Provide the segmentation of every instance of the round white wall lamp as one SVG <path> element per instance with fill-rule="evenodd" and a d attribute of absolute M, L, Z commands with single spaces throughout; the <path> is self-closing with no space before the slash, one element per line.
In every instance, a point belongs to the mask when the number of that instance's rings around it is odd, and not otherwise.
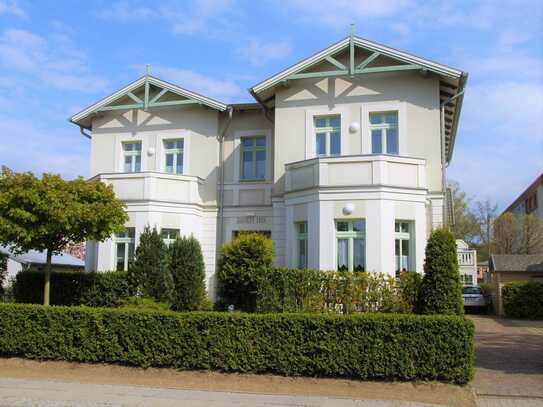
<path fill-rule="evenodd" d="M 149 149 L 148 147 L 147 154 L 149 156 L 153 156 L 155 153 L 155 148 L 151 147 Z"/>
<path fill-rule="evenodd" d="M 355 133 L 359 131 L 360 129 L 360 124 L 357 122 L 352 122 L 349 126 L 349 132 L 351 133 Z"/>
<path fill-rule="evenodd" d="M 350 215 L 353 213 L 354 209 L 354 204 L 352 203 L 346 203 L 342 210 L 343 214 L 346 215 Z"/>

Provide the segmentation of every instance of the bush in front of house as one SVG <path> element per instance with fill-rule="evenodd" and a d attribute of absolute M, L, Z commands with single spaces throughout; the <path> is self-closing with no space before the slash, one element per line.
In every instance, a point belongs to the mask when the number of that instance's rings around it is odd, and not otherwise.
<path fill-rule="evenodd" d="M 502 299 L 505 316 L 510 318 L 543 320 L 543 282 L 512 282 L 505 285 L 502 289 Z"/>
<path fill-rule="evenodd" d="M 227 305 L 233 304 L 236 309 L 240 309 L 246 311 L 254 311 L 255 307 L 255 296 L 257 288 L 257 281 L 259 274 L 271 268 L 273 263 L 274 255 L 273 241 L 269 238 L 258 233 L 241 233 L 239 236 L 222 246 L 220 265 L 218 273 L 219 290 L 220 300 Z"/>
<path fill-rule="evenodd" d="M 438 229 L 433 231 L 428 241 L 426 248 L 424 270 L 425 274 L 423 278 L 419 294 L 419 312 L 422 314 L 453 314 L 462 315 L 464 311 L 462 302 L 461 287 L 457 258 L 456 243 L 452 233 L 444 229 Z"/>
<path fill-rule="evenodd" d="M 420 275 L 413 272 L 403 272 L 398 279 L 382 273 L 360 273 L 338 272 L 298 269 L 270 268 L 260 273 L 257 282 L 257 293 L 256 308 L 257 312 L 330 312 L 344 314 L 349 314 L 357 312 L 390 312 L 409 313 L 414 311 L 421 281 Z"/>
<path fill-rule="evenodd" d="M 172 309 L 179 311 L 190 311 L 202 309 L 206 299 L 205 278 L 205 268 L 204 261 L 200 244 L 198 240 L 191 236 L 176 239 L 169 247 L 170 265 L 170 270 L 173 277 L 174 285 L 174 299 Z"/>
<path fill-rule="evenodd" d="M 172 303 L 174 298 L 174 283 L 172 275 L 169 268 L 168 248 L 164 242 L 157 229 L 146 226 L 140 236 L 139 240 L 139 244 L 136 249 L 133 263 L 130 266 L 128 271 L 131 288 L 134 294 L 152 298 L 159 302 L 167 302 Z"/>
<path fill-rule="evenodd" d="M 126 272 L 120 271 L 103 272 L 60 271 L 51 273 L 51 305 L 80 305 L 110 307 L 118 306 L 130 295 Z M 43 290 L 44 272 L 29 270 L 17 273 L 13 286 L 14 300 L 19 303 L 38 304 L 43 303 Z"/>
<path fill-rule="evenodd" d="M 146 367 L 168 367 L 186 370 L 215 370 L 245 373 L 268 373 L 292 376 L 327 377 L 384 380 L 437 380 L 456 383 L 466 383 L 472 378 L 474 358 L 474 328 L 472 322 L 462 317 L 438 315 L 429 316 L 388 314 L 372 314 L 341 316 L 314 314 L 258 314 L 202 312 L 180 313 L 172 312 L 75 307 L 45 307 L 37 305 L 3 304 L 0 308 L 0 355 L 5 357 L 22 356 L 35 359 L 64 360 L 74 362 L 115 363 Z"/>

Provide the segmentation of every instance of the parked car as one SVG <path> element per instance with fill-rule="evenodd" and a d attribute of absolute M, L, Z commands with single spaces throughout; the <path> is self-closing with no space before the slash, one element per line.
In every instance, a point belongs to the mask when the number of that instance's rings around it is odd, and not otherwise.
<path fill-rule="evenodd" d="M 488 307 L 487 306 L 487 302 L 485 299 L 484 293 L 481 287 L 477 286 L 464 286 L 462 289 L 462 296 L 464 308 L 467 310 L 476 310 L 482 312 L 486 312 Z"/>

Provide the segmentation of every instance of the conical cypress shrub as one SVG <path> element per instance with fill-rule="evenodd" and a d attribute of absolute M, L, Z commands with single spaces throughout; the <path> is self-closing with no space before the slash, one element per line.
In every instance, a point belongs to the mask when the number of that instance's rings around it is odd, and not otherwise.
<path fill-rule="evenodd" d="M 426 257 L 424 267 L 425 273 L 419 294 L 419 305 L 418 309 L 420 314 L 456 314 L 460 315 L 464 313 L 461 292 L 461 286 L 457 258 L 456 243 L 454 237 L 451 232 L 443 229 L 439 229 L 432 232 L 426 247 Z"/>
<path fill-rule="evenodd" d="M 205 285 L 205 267 L 201 247 L 199 241 L 195 238 L 191 236 L 176 239 L 176 241 L 170 245 L 170 269 L 173 277 L 175 289 L 173 309 L 181 311 L 189 311 L 201 309 L 206 296 Z"/>

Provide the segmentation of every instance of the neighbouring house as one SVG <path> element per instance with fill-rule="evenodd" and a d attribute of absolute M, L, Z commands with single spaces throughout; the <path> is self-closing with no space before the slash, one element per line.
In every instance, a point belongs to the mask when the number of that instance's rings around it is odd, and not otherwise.
<path fill-rule="evenodd" d="M 499 315 L 503 315 L 503 303 L 501 294 L 503 286 L 510 282 L 523 281 L 534 281 L 543 282 L 543 254 L 535 254 L 529 255 L 525 254 L 505 255 L 494 255 L 490 257 L 489 265 L 490 283 L 493 296 L 493 301 L 495 308 L 495 312 Z"/>
<path fill-rule="evenodd" d="M 445 167 L 451 162 L 467 76 L 463 71 L 355 36 L 349 36 L 253 86 L 249 91 L 256 103 L 228 104 L 180 87 L 150 75 L 149 70 L 140 78 L 69 118 L 90 141 L 91 178 L 113 185 L 116 195 L 126 203 L 129 216 L 125 231 L 104 242 L 87 242 L 86 267 L 93 270 L 126 269 L 145 224 L 158 227 L 167 243 L 180 235 L 193 235 L 200 240 L 204 253 L 209 293 L 214 296 L 214 274 L 221 245 L 242 231 L 257 231 L 272 237 L 275 245 L 275 263 L 280 266 L 335 270 L 382 272 L 393 275 L 404 269 L 423 272 L 424 252 L 429 232 L 445 223 Z"/>
<path fill-rule="evenodd" d="M 543 205 L 540 204 L 543 202 L 543 172 L 514 200 L 512 204 L 507 207 L 500 216 L 510 212 L 517 223 L 521 224 L 523 217 L 527 215 L 533 214 L 539 219 L 543 220 Z M 518 248 L 518 241 L 520 240 L 521 228 L 514 228 L 513 248 L 513 252 L 516 252 Z M 543 241 L 541 244 L 536 247 L 535 252 L 538 253 L 543 253 Z"/>
<path fill-rule="evenodd" d="M 18 255 L 7 247 L 0 245 L 0 253 L 7 257 L 7 272 L 6 283 L 13 279 L 17 273 L 23 270 L 43 270 L 46 263 L 46 251 L 41 252 L 36 250 L 31 250 Z M 52 256 L 52 270 L 57 271 L 77 270 L 84 271 L 85 263 L 84 261 L 66 253 Z"/>
<path fill-rule="evenodd" d="M 477 269 L 477 255 L 476 250 L 470 249 L 468 245 L 465 241 L 459 239 L 456 240 L 457 250 L 457 254 L 459 269 L 461 283 L 464 285 L 472 285 L 477 284 L 478 280 Z"/>
<path fill-rule="evenodd" d="M 489 262 L 488 260 L 486 261 L 481 261 L 477 263 L 477 279 L 478 283 L 487 282 L 489 282 L 489 273 L 488 275 L 489 269 Z"/>

